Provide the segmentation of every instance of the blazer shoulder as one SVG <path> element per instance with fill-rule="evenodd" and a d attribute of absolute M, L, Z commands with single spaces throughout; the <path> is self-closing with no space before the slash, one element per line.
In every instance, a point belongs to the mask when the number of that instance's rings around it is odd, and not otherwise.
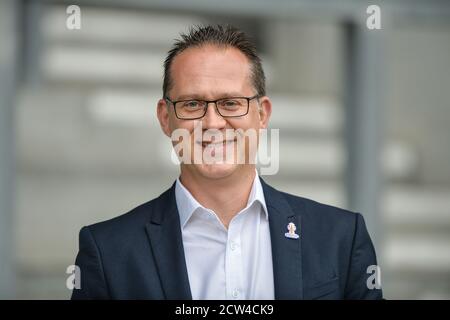
<path fill-rule="evenodd" d="M 299 196 L 280 191 L 280 192 L 285 198 L 288 202 L 293 210 L 297 209 L 302 211 L 302 215 L 305 215 L 309 218 L 316 220 L 321 220 L 329 222 L 338 222 L 349 223 L 354 224 L 361 214 L 356 212 L 345 209 L 335 206 L 319 202 L 314 200 Z"/>
<path fill-rule="evenodd" d="M 158 203 L 164 200 L 170 190 L 168 189 L 162 193 L 162 194 L 155 198 L 139 205 L 127 212 L 123 214 L 110 219 L 92 224 L 85 227 L 88 228 L 95 238 L 116 238 L 121 235 L 124 236 L 136 234 L 136 231 L 141 230 L 150 221 L 151 215 Z"/>
<path fill-rule="evenodd" d="M 308 233 L 314 230 L 311 236 L 315 237 L 326 243 L 333 239 L 333 241 L 342 241 L 350 247 L 355 235 L 361 224 L 364 224 L 364 217 L 359 213 L 334 206 L 322 203 L 306 198 L 286 193 L 283 192 L 283 195 L 288 202 L 294 212 L 297 212 L 301 217 L 301 222 L 308 230 L 302 233 Z"/>

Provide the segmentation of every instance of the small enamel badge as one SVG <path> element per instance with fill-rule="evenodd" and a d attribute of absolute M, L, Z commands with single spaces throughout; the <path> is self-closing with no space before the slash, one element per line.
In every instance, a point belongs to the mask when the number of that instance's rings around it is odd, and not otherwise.
<path fill-rule="evenodd" d="M 293 239 L 298 239 L 299 237 L 299 235 L 295 233 L 296 229 L 297 229 L 294 223 L 292 222 L 290 222 L 287 226 L 287 228 L 289 232 L 285 233 L 285 237 Z"/>

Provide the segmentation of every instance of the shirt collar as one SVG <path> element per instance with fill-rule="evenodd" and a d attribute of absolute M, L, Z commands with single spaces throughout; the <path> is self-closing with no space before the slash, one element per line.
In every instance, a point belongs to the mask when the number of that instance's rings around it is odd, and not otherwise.
<path fill-rule="evenodd" d="M 180 216 L 180 220 L 181 228 L 184 228 L 185 225 L 194 212 L 199 208 L 202 208 L 206 210 L 206 208 L 201 205 L 184 186 L 178 177 L 176 181 L 175 192 L 176 202 L 178 210 Z M 257 171 L 255 177 L 252 187 L 248 200 L 246 208 L 244 210 L 251 206 L 255 201 L 258 201 L 263 209 L 266 219 L 268 219 L 268 212 L 266 204 L 263 190 L 261 182 Z"/>

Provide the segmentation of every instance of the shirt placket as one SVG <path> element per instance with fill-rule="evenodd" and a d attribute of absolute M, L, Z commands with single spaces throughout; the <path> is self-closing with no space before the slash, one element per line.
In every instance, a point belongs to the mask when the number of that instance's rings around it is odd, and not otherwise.
<path fill-rule="evenodd" d="M 227 299 L 233 300 L 240 299 L 244 299 L 245 297 L 244 287 L 242 282 L 243 278 L 242 269 L 243 271 L 242 260 L 241 230 L 243 217 L 237 216 L 229 224 L 225 257 L 226 285 L 226 293 Z"/>

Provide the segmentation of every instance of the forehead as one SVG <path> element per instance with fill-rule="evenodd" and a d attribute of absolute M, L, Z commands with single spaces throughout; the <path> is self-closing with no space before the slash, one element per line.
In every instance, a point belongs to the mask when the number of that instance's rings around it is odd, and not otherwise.
<path fill-rule="evenodd" d="M 249 94 L 251 90 L 250 74 L 251 66 L 247 57 L 238 49 L 231 47 L 220 47 L 213 45 L 205 45 L 200 47 L 189 48 L 182 52 L 174 58 L 171 69 L 172 84 L 173 84 L 171 91 L 177 94 L 201 94 L 209 96 L 230 92 L 239 92 L 242 94 Z"/>

